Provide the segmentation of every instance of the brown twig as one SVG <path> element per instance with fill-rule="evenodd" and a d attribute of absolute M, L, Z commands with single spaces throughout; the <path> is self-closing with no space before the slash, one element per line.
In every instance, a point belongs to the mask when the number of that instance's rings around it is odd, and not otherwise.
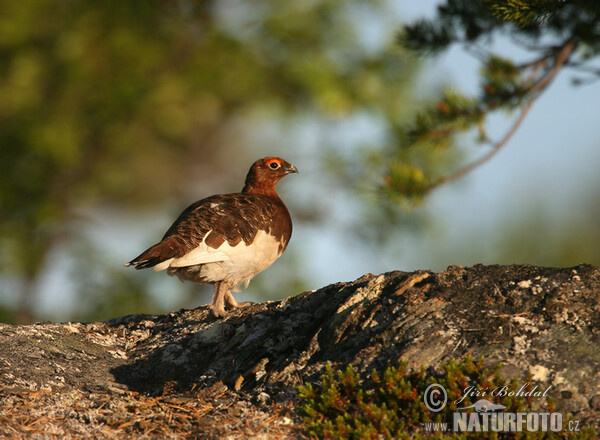
<path fill-rule="evenodd" d="M 522 109 L 520 114 L 512 126 L 500 141 L 494 144 L 489 152 L 484 155 L 480 158 L 461 168 L 450 175 L 439 179 L 436 183 L 431 186 L 432 190 L 442 185 L 450 183 L 455 181 L 487 162 L 497 154 L 508 142 L 520 126 L 531 108 L 534 100 L 529 100 Z"/>
<path fill-rule="evenodd" d="M 516 132 L 522 123 L 542 91 L 547 88 L 578 44 L 573 40 L 568 40 L 558 49 L 553 58 L 554 62 L 548 71 L 537 81 L 528 88 L 527 93 L 531 97 L 523 106 L 519 115 L 513 124 L 500 141 L 494 144 L 489 152 L 473 162 L 461 168 L 450 175 L 440 179 L 429 188 L 434 189 L 442 185 L 454 182 L 487 162 L 497 154 L 509 141 Z"/>

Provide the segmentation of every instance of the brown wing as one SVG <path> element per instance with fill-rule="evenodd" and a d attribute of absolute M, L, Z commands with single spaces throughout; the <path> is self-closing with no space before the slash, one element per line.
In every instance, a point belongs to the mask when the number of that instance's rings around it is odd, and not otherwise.
<path fill-rule="evenodd" d="M 215 195 L 199 201 L 186 208 L 167 231 L 160 242 L 151 247 L 125 265 L 133 265 L 136 269 L 140 269 L 152 267 L 167 259 L 181 257 L 195 248 L 204 240 L 209 247 L 217 248 L 226 241 L 233 247 L 243 240 L 247 244 L 251 244 L 259 230 L 264 230 L 282 239 L 282 246 L 284 251 L 291 235 L 292 226 L 290 217 L 286 207 L 279 198 L 254 194 L 236 194 Z"/>

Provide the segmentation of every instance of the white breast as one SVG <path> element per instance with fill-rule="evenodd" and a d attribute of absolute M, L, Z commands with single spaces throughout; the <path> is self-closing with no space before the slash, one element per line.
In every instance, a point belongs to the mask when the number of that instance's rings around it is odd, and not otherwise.
<path fill-rule="evenodd" d="M 233 287 L 244 282 L 246 286 L 254 276 L 271 265 L 281 254 L 281 241 L 264 231 L 259 231 L 249 246 L 243 240 L 235 246 L 230 246 L 226 241 L 217 249 L 208 247 L 204 241 L 196 248 L 181 257 L 167 260 L 155 266 L 153 270 L 158 271 L 171 268 L 169 272 L 192 281 L 208 283 L 214 283 L 220 281 L 225 281 Z M 173 269 L 187 268 L 189 270 L 173 270 Z"/>

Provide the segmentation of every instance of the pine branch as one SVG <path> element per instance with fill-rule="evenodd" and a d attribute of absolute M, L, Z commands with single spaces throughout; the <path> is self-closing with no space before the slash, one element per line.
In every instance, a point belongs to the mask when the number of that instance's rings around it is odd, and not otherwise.
<path fill-rule="evenodd" d="M 549 85 L 556 75 L 565 64 L 567 62 L 568 58 L 577 46 L 577 42 L 574 40 L 567 40 L 555 53 L 554 62 L 547 74 L 534 84 L 531 87 L 528 91 L 529 93 L 533 93 L 544 90 Z"/>
<path fill-rule="evenodd" d="M 522 27 L 528 26 L 534 24 L 540 24 L 546 21 L 556 13 L 559 9 L 569 2 L 568 1 L 544 0 L 507 0 L 499 3 L 489 2 L 491 11 L 497 16 L 506 21 L 514 22 L 518 25 Z"/>
<path fill-rule="evenodd" d="M 527 116 L 538 97 L 549 87 L 559 71 L 565 67 L 578 67 L 600 56 L 600 3 L 596 0 L 446 0 L 438 8 L 436 18 L 405 27 L 400 39 L 403 44 L 419 53 L 437 53 L 456 43 L 461 44 L 481 61 L 481 92 L 475 96 L 466 96 L 447 89 L 435 104 L 428 106 L 418 113 L 412 125 L 404 133 L 404 140 L 395 152 L 396 160 L 388 168 L 389 172 L 384 181 L 389 193 L 408 199 L 419 200 L 434 188 L 456 180 L 487 162 L 506 146 Z M 470 132 L 479 129 L 478 143 L 490 144 L 492 149 L 474 161 L 445 176 L 439 169 L 448 166 L 457 156 L 452 154 L 456 146 L 458 134 Z M 519 47 L 533 54 L 533 60 L 520 64 L 480 49 L 501 32 L 517 41 Z M 499 141 L 491 142 L 487 136 L 484 123 L 488 115 L 498 110 L 519 112 L 517 117 Z M 600 78 L 600 70 L 593 67 L 589 71 Z M 551 45 L 557 41 L 563 41 L 559 46 Z"/>
<path fill-rule="evenodd" d="M 540 95 L 549 85 L 567 61 L 569 56 L 577 46 L 576 41 L 570 40 L 560 46 L 554 55 L 554 62 L 546 74 L 533 84 L 526 92 L 532 96 L 524 105 L 519 116 L 501 140 L 494 144 L 489 152 L 475 161 L 465 166 L 448 176 L 441 178 L 430 187 L 430 190 L 457 180 L 486 163 L 496 155 L 510 140 L 516 132 L 528 114 L 531 108 Z M 543 57 L 545 60 L 549 57 Z"/>
<path fill-rule="evenodd" d="M 509 141 L 516 132 L 528 114 L 535 100 L 536 99 L 530 101 L 523 107 L 519 116 L 505 135 L 500 141 L 493 145 L 492 149 L 486 154 L 477 160 L 458 170 L 450 175 L 440 179 L 430 187 L 430 191 L 438 187 L 455 181 L 476 169 L 486 163 L 496 155 Z"/>

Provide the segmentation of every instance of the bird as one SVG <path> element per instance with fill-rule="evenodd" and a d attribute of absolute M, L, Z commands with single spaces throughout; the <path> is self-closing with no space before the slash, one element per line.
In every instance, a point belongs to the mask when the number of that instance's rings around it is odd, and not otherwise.
<path fill-rule="evenodd" d="M 241 192 L 214 195 L 195 202 L 184 210 L 166 232 L 160 241 L 124 265 L 140 269 L 152 268 L 156 271 L 166 270 L 170 276 L 177 276 L 180 280 L 214 285 L 214 294 L 208 307 L 211 315 L 216 318 L 225 318 L 228 314 L 224 306 L 233 309 L 244 307 L 252 302 L 237 302 L 230 291 L 243 284 L 247 287 L 251 279 L 278 259 L 286 249 L 292 234 L 292 222 L 288 209 L 277 193 L 275 187 L 282 178 L 289 174 L 299 172 L 295 166 L 279 157 L 271 156 L 256 160 L 250 168 Z"/>

